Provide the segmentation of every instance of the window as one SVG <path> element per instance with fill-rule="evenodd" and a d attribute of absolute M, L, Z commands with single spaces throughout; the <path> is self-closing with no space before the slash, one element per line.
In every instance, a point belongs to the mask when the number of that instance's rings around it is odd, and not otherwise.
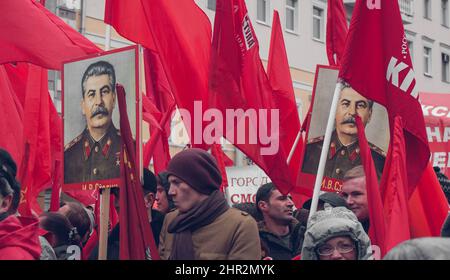
<path fill-rule="evenodd" d="M 449 54 L 445 53 L 442 53 L 442 81 L 445 82 L 450 83 L 450 58 Z"/>
<path fill-rule="evenodd" d="M 449 15 L 448 0 L 443 0 L 441 1 L 442 7 L 442 25 L 449 27 Z"/>
<path fill-rule="evenodd" d="M 207 8 L 214 11 L 216 10 L 216 0 L 208 0 L 207 3 Z"/>
<path fill-rule="evenodd" d="M 286 29 L 290 31 L 296 32 L 297 30 L 297 23 L 296 25 L 297 19 L 297 5 L 298 1 L 296 0 L 286 0 Z"/>
<path fill-rule="evenodd" d="M 424 18 L 429 19 L 431 19 L 431 0 L 424 0 Z"/>
<path fill-rule="evenodd" d="M 432 49 L 429 47 L 424 47 L 424 74 L 427 76 L 431 76 L 432 62 Z"/>
<path fill-rule="evenodd" d="M 269 9 L 270 11 L 269 4 L 269 0 L 257 0 L 257 21 L 259 21 L 268 24 L 269 20 Z"/>
<path fill-rule="evenodd" d="M 324 15 L 324 9 L 314 6 L 313 9 L 313 39 L 323 41 L 323 35 Z"/>

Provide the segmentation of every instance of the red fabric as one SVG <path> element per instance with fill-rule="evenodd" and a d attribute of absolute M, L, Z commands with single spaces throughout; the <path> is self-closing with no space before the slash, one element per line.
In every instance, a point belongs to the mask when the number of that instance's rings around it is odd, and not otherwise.
<path fill-rule="evenodd" d="M 87 260 L 96 246 L 97 246 L 99 239 L 99 237 L 96 229 L 94 231 L 82 249 L 82 252 L 83 260 Z"/>
<path fill-rule="evenodd" d="M 339 65 L 344 51 L 346 39 L 348 31 L 346 12 L 344 7 L 343 0 L 328 0 L 327 15 L 327 19 L 326 46 L 329 65 L 334 66 Z"/>
<path fill-rule="evenodd" d="M 3 116 L 0 120 L 0 125 L 2 133 L 0 139 L 0 147 L 8 151 L 18 166 L 20 165 L 23 153 L 23 146 L 20 140 L 23 139 L 23 108 L 15 93 L 13 86 L 16 83 L 11 83 L 9 79 L 4 65 L 0 65 L 0 109 L 1 107 Z"/>
<path fill-rule="evenodd" d="M 0 260 L 38 260 L 41 253 L 41 247 L 39 239 L 38 227 L 39 221 L 35 218 L 17 217 L 12 215 L 0 222 Z"/>
<path fill-rule="evenodd" d="M 391 143 L 384 169 L 385 170 L 381 187 L 381 191 L 383 199 L 384 213 L 386 220 L 386 250 L 388 251 L 400 243 L 407 240 L 411 239 L 408 208 L 408 185 L 406 169 L 406 158 L 405 143 L 403 131 L 403 123 L 400 117 L 396 117 L 395 122 L 394 133 L 391 137 Z"/>
<path fill-rule="evenodd" d="M 141 43 L 148 48 L 155 49 L 152 34 L 148 24 L 143 6 L 140 0 L 130 0 L 126 1 L 120 0 L 106 0 L 105 7 L 104 22 L 114 27 L 120 35 L 132 41 Z"/>
<path fill-rule="evenodd" d="M 411 232 L 413 238 L 432 236 L 440 236 L 440 231 L 450 209 L 444 193 L 431 164 L 429 164 L 426 169 L 414 192 L 409 201 Z"/>
<path fill-rule="evenodd" d="M 138 173 L 135 168 L 135 149 L 130 126 L 128 119 L 126 108 L 125 90 L 121 85 L 117 85 L 117 93 L 120 116 L 120 129 L 122 137 L 121 166 L 121 177 L 122 181 L 120 189 L 120 211 L 119 215 L 120 223 L 120 259 L 143 260 L 150 258 L 154 260 L 159 258 L 157 249 L 150 226 L 144 202 L 144 197 L 142 188 Z"/>
<path fill-rule="evenodd" d="M 206 108 L 208 93 L 208 72 L 211 42 L 211 25 L 207 16 L 192 0 L 149 0 L 145 1 L 137 0 L 122 1 L 118 0 L 108 0 L 106 4 L 105 22 L 110 23 L 118 32 L 134 42 L 141 43 L 147 48 L 158 53 L 172 93 L 179 108 L 187 110 L 191 115 L 190 119 L 186 118 L 183 120 L 190 135 L 191 146 L 205 149 L 209 146 L 202 142 L 202 129 L 194 129 L 194 101 L 201 101 L 203 105 L 202 113 Z M 138 26 L 144 21 L 148 24 L 144 27 L 140 27 L 130 31 L 135 34 L 126 33 L 130 26 Z M 117 17 L 117 20 L 109 21 L 110 17 Z M 197 122 L 197 128 L 201 122 Z"/>
<path fill-rule="evenodd" d="M 213 155 L 217 162 L 222 178 L 222 182 L 220 188 L 221 192 L 225 192 L 225 188 L 228 187 L 228 183 L 226 170 L 226 166 L 224 158 L 224 154 L 226 158 L 227 157 L 226 155 L 219 144 L 213 144 L 211 147 L 211 154 Z"/>
<path fill-rule="evenodd" d="M 280 142 L 286 156 L 288 156 L 295 142 L 295 140 L 301 128 L 295 97 L 286 50 L 283 37 L 283 33 L 278 12 L 274 10 L 272 30 L 267 71 L 270 84 L 273 90 L 273 98 L 275 108 L 280 110 Z M 296 147 L 293 155 L 289 163 L 289 168 L 292 180 L 295 183 L 300 165 L 303 142 L 301 138 Z"/>
<path fill-rule="evenodd" d="M 382 200 L 378 184 L 377 174 L 375 168 L 369 145 L 365 135 L 365 129 L 360 117 L 356 115 L 356 121 L 360 151 L 361 159 L 365 174 L 366 180 L 366 189 L 369 212 L 369 218 L 370 222 L 369 235 L 372 245 L 380 246 L 381 254 L 381 259 L 386 253 L 386 223 L 383 214 L 383 207 Z"/>
<path fill-rule="evenodd" d="M 418 89 L 415 79 L 399 8 L 398 1 L 356 1 L 339 75 L 340 78 L 348 82 L 354 89 L 367 98 L 379 103 L 387 109 L 389 117 L 391 136 L 394 126 L 394 116 L 401 116 L 404 122 L 407 170 L 410 195 L 413 191 L 428 163 L 430 155 L 421 107 L 417 99 Z M 376 6 L 379 2 L 380 9 Z"/>
<path fill-rule="evenodd" d="M 97 190 L 91 191 L 87 190 L 85 191 L 64 191 L 64 193 L 73 198 L 77 200 L 83 204 L 83 205 L 87 206 L 95 204 L 98 198 L 98 192 Z"/>
<path fill-rule="evenodd" d="M 433 166 L 438 166 L 447 177 L 450 177 L 450 103 L 449 94 L 427 93 L 420 92 L 420 99 L 425 120 L 429 145 L 431 152 L 431 162 Z"/>
<path fill-rule="evenodd" d="M 0 23 L 0 45 L 2 46 L 0 52 L 0 64 L 11 62 L 29 62 L 50 69 L 61 69 L 63 61 L 99 52 L 99 48 L 68 25 L 61 19 L 49 11 L 39 3 L 33 0 L 4 0 L 0 2 L 0 10 L 7 11 L 2 15 L 2 19 Z"/>
<path fill-rule="evenodd" d="M 61 123 L 55 109 L 51 110 L 54 106 L 50 98 L 48 91 L 48 85 L 47 70 L 40 67 L 29 64 L 28 69 L 27 80 L 21 82 L 26 84 L 26 97 L 24 107 L 24 132 L 22 142 L 25 148 L 24 155 L 19 168 L 18 179 L 21 184 L 23 197 L 19 206 L 19 212 L 23 215 L 40 214 L 41 210 L 36 199 L 40 192 L 51 184 L 52 176 L 55 171 L 55 167 L 54 163 L 56 159 L 60 159 L 60 133 L 58 128 Z M 53 136 L 57 138 L 52 141 Z M 54 125 L 51 130 L 51 125 Z"/>
<path fill-rule="evenodd" d="M 272 97 L 273 92 L 259 56 L 259 45 L 250 21 L 244 1 L 240 0 L 227 0 L 221 2 L 216 11 L 211 60 L 210 97 L 210 108 L 217 108 L 226 117 L 226 109 L 241 109 L 246 110 L 253 109 L 257 112 L 261 109 L 274 109 Z M 270 152 L 261 151 L 268 146 L 263 144 L 258 140 L 255 145 L 250 143 L 249 135 L 245 136 L 245 141 L 238 141 L 236 131 L 233 135 L 227 132 L 226 138 L 242 151 L 256 164 L 263 169 L 280 191 L 285 194 L 293 188 L 284 152 L 282 148 L 272 155 L 266 155 Z M 236 128 L 242 132 L 243 125 L 247 126 L 246 134 L 263 129 L 271 130 L 271 119 L 261 125 L 241 118 L 237 120 L 225 120 L 228 126 Z M 270 111 L 268 117 L 272 118 Z"/>
<path fill-rule="evenodd" d="M 161 63 L 159 56 L 154 52 L 148 49 L 144 49 L 144 64 L 145 70 L 147 99 L 143 98 L 151 105 L 155 106 L 155 111 L 151 113 L 157 121 L 156 125 L 150 125 L 150 138 L 144 147 L 144 166 L 149 166 L 150 160 L 153 156 L 153 162 L 154 170 L 156 174 L 166 169 L 168 163 L 171 157 L 170 158 L 168 139 L 170 133 L 171 117 L 175 108 L 175 101 L 171 92 L 170 86 Z"/>

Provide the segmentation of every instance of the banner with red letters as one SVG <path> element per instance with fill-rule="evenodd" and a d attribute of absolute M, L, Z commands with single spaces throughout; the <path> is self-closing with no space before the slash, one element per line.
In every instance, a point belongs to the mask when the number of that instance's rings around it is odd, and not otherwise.
<path fill-rule="evenodd" d="M 441 168 L 441 172 L 450 178 L 450 101 L 449 94 L 427 93 L 420 93 L 420 100 L 425 120 L 427 136 L 431 153 L 430 161 L 433 166 L 437 166 Z"/>

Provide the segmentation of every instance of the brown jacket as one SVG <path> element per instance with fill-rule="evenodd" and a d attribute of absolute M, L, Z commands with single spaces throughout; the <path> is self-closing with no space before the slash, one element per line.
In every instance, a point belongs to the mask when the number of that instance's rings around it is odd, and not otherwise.
<path fill-rule="evenodd" d="M 255 220 L 245 212 L 230 208 L 212 223 L 197 230 L 192 233 L 193 244 L 197 260 L 259 260 L 261 257 L 261 250 L 257 224 Z M 170 257 L 174 235 L 168 232 L 168 226 L 178 214 L 178 210 L 166 214 L 160 236 L 159 253 L 162 260 L 166 260 Z"/>

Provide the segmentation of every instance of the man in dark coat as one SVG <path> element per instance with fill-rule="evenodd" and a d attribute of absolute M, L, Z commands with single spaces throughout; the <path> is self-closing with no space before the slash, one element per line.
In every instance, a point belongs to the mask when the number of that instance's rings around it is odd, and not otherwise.
<path fill-rule="evenodd" d="M 281 194 L 276 188 L 273 183 L 268 183 L 261 186 L 258 190 L 256 196 L 256 203 L 258 210 L 263 215 L 263 220 L 258 223 L 260 239 L 268 251 L 265 255 L 275 260 L 290 260 L 301 253 L 303 235 L 301 231 L 303 228 L 297 220 L 293 216 L 293 208 L 294 204 L 289 196 Z"/>

